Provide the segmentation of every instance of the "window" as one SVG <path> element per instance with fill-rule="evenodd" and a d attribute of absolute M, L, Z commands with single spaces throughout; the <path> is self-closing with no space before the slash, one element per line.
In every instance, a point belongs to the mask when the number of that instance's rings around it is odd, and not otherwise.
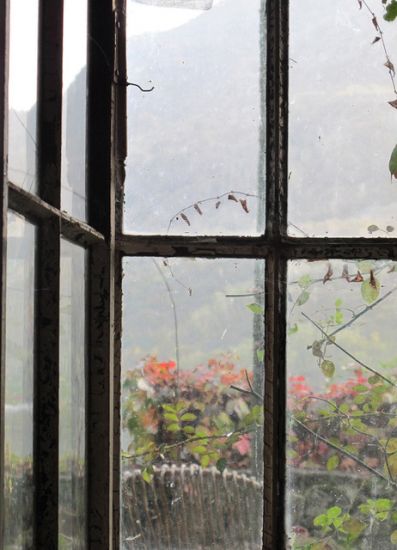
<path fill-rule="evenodd" d="M 394 72 L 381 13 L 373 14 L 365 1 L 348 8 L 340 1 L 319 10 L 316 1 L 238 0 L 37 0 L 8 0 L 0 4 L 0 90 L 2 189 L 1 197 L 0 464 L 0 546 L 6 548 L 121 549 L 155 547 L 159 540 L 170 548 L 300 548 L 335 535 L 336 542 L 375 545 L 385 531 L 384 548 L 395 543 L 394 419 L 393 304 L 396 240 L 393 220 L 394 192 L 389 186 L 374 194 L 373 182 L 381 178 L 391 152 L 379 151 L 392 119 L 381 112 L 383 133 L 362 112 L 369 80 L 383 78 L 369 100 L 373 114 L 389 78 L 394 87 Z M 353 150 L 362 133 L 371 177 L 359 156 L 341 156 L 342 149 Z M 372 198 L 349 204 L 354 187 Z M 345 60 L 353 34 L 360 35 L 359 44 Z M 338 59 L 348 62 L 352 76 L 341 72 Z M 309 483 L 313 490 L 314 510 L 304 493 Z M 360 70 L 368 48 L 372 48 L 369 67 Z M 393 18 L 393 10 L 386 1 L 386 17 Z M 354 481 L 348 469 L 360 468 Z M 392 156 L 389 171 L 397 173 Z M 391 110 L 392 96 L 383 102 Z"/>

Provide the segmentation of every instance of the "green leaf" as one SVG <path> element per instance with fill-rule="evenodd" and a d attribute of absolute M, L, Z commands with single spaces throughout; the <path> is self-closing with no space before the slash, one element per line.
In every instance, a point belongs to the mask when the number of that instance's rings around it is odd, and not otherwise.
<path fill-rule="evenodd" d="M 302 306 L 303 305 L 309 300 L 310 296 L 309 291 L 308 293 L 305 289 L 298 297 L 296 301 L 296 303 L 298 306 Z"/>
<path fill-rule="evenodd" d="M 178 421 L 178 417 L 176 413 L 172 413 L 168 412 L 166 413 L 164 413 L 164 418 L 169 421 L 176 422 Z"/>
<path fill-rule="evenodd" d="M 294 334 L 298 332 L 298 325 L 296 322 L 295 324 L 289 327 L 288 331 L 288 335 L 290 335 Z"/>
<path fill-rule="evenodd" d="M 321 515 L 316 516 L 313 521 L 314 526 L 319 527 L 324 527 L 328 525 L 328 520 L 327 515 L 323 514 L 319 514 Z"/>
<path fill-rule="evenodd" d="M 335 372 L 335 366 L 333 362 L 328 360 L 323 360 L 321 364 L 321 369 L 323 373 L 326 378 L 332 378 Z"/>
<path fill-rule="evenodd" d="M 373 375 L 368 378 L 368 382 L 372 385 L 377 383 L 381 381 L 381 378 L 377 375 Z"/>
<path fill-rule="evenodd" d="M 261 362 L 263 362 L 264 358 L 264 350 L 259 350 L 259 348 L 256 352 L 258 361 Z"/>
<path fill-rule="evenodd" d="M 185 408 L 186 408 L 186 403 L 182 401 L 181 401 L 176 404 L 176 410 L 178 413 Z"/>
<path fill-rule="evenodd" d="M 341 298 L 337 298 L 335 302 L 335 307 L 338 309 L 342 306 L 343 302 Z"/>
<path fill-rule="evenodd" d="M 144 481 L 148 484 L 152 484 L 151 483 L 153 479 L 153 473 L 154 475 L 153 467 L 148 467 L 143 470 L 142 471 L 142 477 Z"/>
<path fill-rule="evenodd" d="M 205 468 L 209 465 L 210 461 L 210 459 L 209 455 L 205 454 L 207 455 L 203 455 L 200 460 L 200 465 L 204 468 Z"/>
<path fill-rule="evenodd" d="M 362 384 L 358 384 L 352 387 L 353 391 L 359 392 L 362 393 L 370 391 L 368 390 L 370 389 L 366 386 Z"/>
<path fill-rule="evenodd" d="M 340 462 L 338 455 L 334 454 L 327 460 L 327 462 L 326 466 L 328 471 L 332 471 L 336 469 L 338 466 Z"/>
<path fill-rule="evenodd" d="M 335 313 L 335 320 L 336 324 L 340 325 L 343 323 L 344 319 L 344 315 L 342 311 L 338 309 L 337 309 Z"/>
<path fill-rule="evenodd" d="M 180 430 L 180 425 L 178 423 L 174 423 L 172 424 L 171 424 L 166 427 L 167 431 L 174 432 L 176 432 Z"/>
<path fill-rule="evenodd" d="M 390 540 L 393 545 L 397 545 L 397 530 L 396 530 L 391 533 Z"/>
<path fill-rule="evenodd" d="M 360 394 L 354 397 L 354 403 L 358 405 L 359 405 L 363 404 L 366 400 L 368 398 L 362 394 Z"/>
<path fill-rule="evenodd" d="M 199 445 L 191 449 L 193 453 L 202 454 L 206 454 L 207 452 L 207 448 L 205 446 Z"/>
<path fill-rule="evenodd" d="M 374 286 L 369 279 L 362 282 L 361 287 L 361 293 L 364 300 L 367 304 L 370 304 L 374 302 L 378 298 L 380 291 L 380 286 L 379 282 L 376 278 Z"/>
<path fill-rule="evenodd" d="M 258 304 L 254 303 L 246 305 L 247 308 L 255 314 L 262 315 L 264 314 L 264 310 L 263 307 Z"/>
<path fill-rule="evenodd" d="M 366 529 L 367 525 L 362 521 L 358 519 L 354 518 L 349 519 L 343 523 L 343 530 L 347 533 L 354 539 L 358 538 L 362 532 Z"/>
<path fill-rule="evenodd" d="M 305 289 L 307 288 L 312 284 L 312 280 L 310 276 L 311 275 L 305 274 L 307 275 L 303 275 L 298 281 L 298 285 L 303 289 Z"/>
<path fill-rule="evenodd" d="M 221 473 L 224 471 L 227 465 L 227 463 L 226 459 L 222 458 L 221 458 L 217 460 L 216 465 L 217 470 Z"/>
<path fill-rule="evenodd" d="M 180 418 L 181 421 L 193 421 L 197 419 L 197 416 L 195 414 L 191 413 L 184 413 Z"/>
<path fill-rule="evenodd" d="M 395 0 L 391 0 L 391 1 L 386 7 L 386 12 L 384 15 L 384 19 L 389 22 L 391 22 L 395 20 L 397 16 L 397 1 Z"/>
<path fill-rule="evenodd" d="M 337 518 L 342 512 L 342 510 L 339 506 L 335 506 L 330 508 L 329 508 L 326 513 L 328 518 L 331 519 Z"/>
<path fill-rule="evenodd" d="M 380 498 L 375 501 L 375 507 L 377 511 L 377 512 L 381 512 L 388 511 L 390 510 L 392 506 L 392 502 L 390 499 L 384 498 Z"/>
<path fill-rule="evenodd" d="M 385 511 L 386 512 L 379 512 L 375 514 L 375 518 L 379 521 L 385 521 L 387 518 L 388 520 L 389 512 Z"/>
<path fill-rule="evenodd" d="M 176 412 L 176 410 L 174 406 L 167 404 L 162 404 L 162 408 L 167 411 L 174 413 Z"/>
<path fill-rule="evenodd" d="M 184 433 L 189 434 L 194 434 L 195 432 L 195 428 L 192 426 L 184 426 L 182 429 Z"/>
<path fill-rule="evenodd" d="M 346 413 L 348 412 L 350 407 L 349 406 L 347 403 L 344 403 L 340 405 L 339 408 L 340 411 L 345 414 Z"/>

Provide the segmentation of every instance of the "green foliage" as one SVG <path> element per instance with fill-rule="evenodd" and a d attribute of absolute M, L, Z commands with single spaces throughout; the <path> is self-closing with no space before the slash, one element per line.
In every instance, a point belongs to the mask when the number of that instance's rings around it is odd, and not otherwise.
<path fill-rule="evenodd" d="M 397 0 L 391 0 L 386 6 L 386 12 L 384 15 L 384 19 L 389 22 L 390 22 L 394 21 L 397 17 Z"/>

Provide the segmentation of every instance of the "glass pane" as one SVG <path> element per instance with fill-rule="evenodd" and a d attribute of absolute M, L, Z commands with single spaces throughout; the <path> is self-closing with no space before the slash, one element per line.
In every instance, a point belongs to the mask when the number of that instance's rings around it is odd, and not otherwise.
<path fill-rule="evenodd" d="M 395 314 L 397 306 L 397 264 L 390 261 L 352 261 L 332 260 L 328 262 L 291 262 L 289 266 L 288 300 L 288 449 L 287 529 L 292 549 L 329 548 L 392 549 L 396 541 L 397 483 L 397 360 L 395 330 Z"/>
<path fill-rule="evenodd" d="M 61 278 L 60 287 L 61 291 L 60 314 L 60 422 L 59 426 L 60 450 L 59 496 L 60 500 L 59 514 L 60 548 L 75 550 L 85 550 L 86 546 L 86 432 L 85 428 L 86 414 L 86 387 L 85 378 L 86 356 L 86 324 L 85 320 L 86 300 L 85 284 L 86 278 L 86 250 L 67 241 L 61 240 Z"/>
<path fill-rule="evenodd" d="M 86 98 L 87 91 L 86 82 L 87 48 L 87 0 L 64 0 L 63 71 L 62 156 L 61 183 L 62 189 L 62 209 L 76 217 L 85 220 L 86 216 Z"/>
<path fill-rule="evenodd" d="M 384 21 L 384 3 L 371 1 L 368 5 L 376 14 L 375 22 L 365 2 L 338 0 L 323 3 L 316 0 L 291 0 L 290 57 L 289 197 L 289 217 L 291 234 L 323 236 L 396 236 L 396 212 L 397 200 L 396 187 L 389 170 L 389 160 L 396 144 L 394 105 L 388 103 L 397 100 L 388 68 L 397 63 L 397 23 Z M 385 55 L 384 45 L 389 56 L 389 63 Z M 397 164 L 392 170 L 397 174 Z"/>
<path fill-rule="evenodd" d="M 252 260 L 212 260 L 129 258 L 124 261 L 122 367 L 122 548 L 191 549 L 245 548 L 258 549 L 262 547 L 262 478 L 263 294 L 264 262 Z"/>
<path fill-rule="evenodd" d="M 265 9 L 263 0 L 171 0 L 145 0 L 143 4 L 128 0 L 128 79 L 151 91 L 143 92 L 133 86 L 128 87 L 128 155 L 126 171 L 124 224 L 126 231 L 135 233 L 184 234 L 234 234 L 249 235 L 261 233 L 264 227 L 264 195 L 265 129 L 264 124 L 265 24 Z"/>
<path fill-rule="evenodd" d="M 27 550 L 33 548 L 33 391 L 34 369 L 34 327 L 35 305 L 35 268 L 36 228 L 21 217 L 13 213 L 8 214 L 7 265 L 6 322 L 5 409 L 5 458 L 4 509 L 5 528 L 2 548 L 6 550 Z"/>
<path fill-rule="evenodd" d="M 10 9 L 9 99 L 8 156 L 8 180 L 33 193 L 37 192 L 36 165 L 36 118 L 37 84 L 38 30 L 38 0 L 10 0 Z"/>

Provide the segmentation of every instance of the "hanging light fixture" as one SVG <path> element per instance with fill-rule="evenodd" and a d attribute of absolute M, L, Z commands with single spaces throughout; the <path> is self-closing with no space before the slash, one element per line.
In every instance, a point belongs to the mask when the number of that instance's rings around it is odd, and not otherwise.
<path fill-rule="evenodd" d="M 213 0 L 134 0 L 137 2 L 143 4 L 154 6 L 164 7 L 179 8 L 190 9 L 207 10 L 211 9 L 213 4 Z"/>

